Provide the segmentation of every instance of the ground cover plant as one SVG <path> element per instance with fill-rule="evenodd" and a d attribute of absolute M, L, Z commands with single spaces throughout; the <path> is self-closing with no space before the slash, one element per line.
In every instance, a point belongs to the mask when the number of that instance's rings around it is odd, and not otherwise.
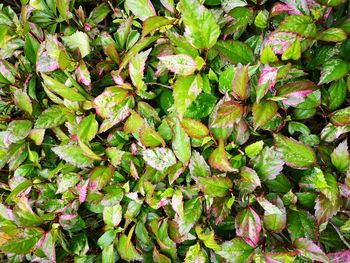
<path fill-rule="evenodd" d="M 3 0 L 0 7 L 0 262 L 7 262 L 236 262 L 350 262 L 350 161 L 347 137 L 350 130 L 350 38 L 350 2 L 343 0 L 283 0 L 279 1 L 253 0 L 131 0 L 119 1 L 29 0 L 13 1 Z"/>

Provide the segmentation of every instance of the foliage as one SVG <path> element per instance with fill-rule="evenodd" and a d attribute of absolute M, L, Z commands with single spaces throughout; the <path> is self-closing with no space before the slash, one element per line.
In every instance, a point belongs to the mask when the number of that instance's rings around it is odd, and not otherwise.
<path fill-rule="evenodd" d="M 350 2 L 345 0 L 175 0 L 135 0 L 113 1 L 59 0 L 33 0 L 5 1 L 0 6 L 0 262 L 7 262 L 234 262 L 350 262 L 350 157 L 347 138 L 350 128 L 350 22 L 349 18 Z"/>

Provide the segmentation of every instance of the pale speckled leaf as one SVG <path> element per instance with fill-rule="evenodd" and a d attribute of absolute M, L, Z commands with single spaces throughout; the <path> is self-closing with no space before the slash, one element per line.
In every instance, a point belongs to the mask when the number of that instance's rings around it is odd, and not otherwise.
<path fill-rule="evenodd" d="M 142 152 L 143 157 L 147 163 L 149 165 L 155 169 L 161 171 L 166 170 L 164 169 L 168 168 L 176 163 L 176 158 L 174 154 L 170 149 L 166 148 L 159 147 L 157 148 L 151 149 L 147 149 Z"/>
<path fill-rule="evenodd" d="M 241 263 L 250 262 L 252 257 L 252 254 L 254 250 L 255 249 L 248 244 L 242 239 L 240 238 L 234 238 L 233 240 L 229 241 L 225 241 L 222 245 L 222 250 L 217 252 L 215 252 L 228 262 L 233 263 Z"/>
<path fill-rule="evenodd" d="M 203 81 L 200 75 L 192 75 L 190 76 L 182 77 L 178 78 L 173 87 L 174 104 L 176 109 L 179 114 L 180 118 L 182 118 L 182 117 L 186 111 L 186 110 L 201 92 L 202 90 L 203 85 Z"/>
<path fill-rule="evenodd" d="M 139 90 L 146 90 L 145 83 L 144 85 L 143 78 L 145 68 L 145 64 L 146 60 L 152 49 L 148 49 L 148 50 L 139 53 L 130 59 L 129 65 L 129 69 L 130 77 L 134 86 Z"/>
<path fill-rule="evenodd" d="M 191 75 L 195 71 L 197 66 L 196 63 L 193 58 L 187 55 L 183 54 L 178 54 L 180 55 L 165 55 L 158 57 L 162 65 L 163 65 L 169 70 L 174 73 L 179 75 L 186 76 Z"/>
<path fill-rule="evenodd" d="M 204 263 L 208 262 L 208 259 L 205 253 L 202 251 L 200 246 L 198 242 L 197 244 L 190 246 L 186 254 L 184 263 Z"/>
<path fill-rule="evenodd" d="M 126 0 L 125 3 L 125 4 L 132 13 L 141 20 L 143 21 L 152 16 L 156 16 L 156 13 L 154 8 L 152 4 L 152 1 L 148 0 Z"/>
<path fill-rule="evenodd" d="M 103 219 L 106 225 L 109 226 L 115 227 L 118 226 L 122 219 L 122 208 L 120 204 L 115 204 L 117 205 L 104 207 L 103 212 Z"/>
<path fill-rule="evenodd" d="M 63 42 L 71 49 L 77 49 L 79 50 L 82 57 L 84 57 L 90 54 L 91 50 L 90 45 L 90 41 L 89 37 L 86 33 L 79 31 L 78 31 L 73 34 L 69 36 L 66 36 L 62 37 Z"/>
<path fill-rule="evenodd" d="M 200 49 L 210 48 L 214 46 L 220 34 L 220 29 L 211 10 L 206 9 L 198 0 L 180 0 L 180 8 L 185 26 L 185 36 L 192 45 L 197 48 Z"/>
<path fill-rule="evenodd" d="M 191 159 L 189 164 L 189 168 L 191 176 L 194 177 L 203 177 L 210 176 L 210 174 L 211 174 L 209 165 L 208 165 L 202 155 L 201 155 L 196 151 L 192 151 Z"/>
<path fill-rule="evenodd" d="M 84 153 L 79 146 L 71 145 L 66 145 L 62 146 L 53 147 L 52 150 L 55 153 L 62 159 L 69 163 L 70 163 L 77 167 L 82 168 L 91 166 L 94 163 L 91 159 L 84 155 Z"/>

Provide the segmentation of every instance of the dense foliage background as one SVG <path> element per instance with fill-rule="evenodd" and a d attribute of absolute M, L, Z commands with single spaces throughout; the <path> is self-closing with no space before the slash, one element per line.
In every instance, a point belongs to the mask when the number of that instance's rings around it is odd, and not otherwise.
<path fill-rule="evenodd" d="M 253 0 L 132 0 L 118 1 L 30 0 L 12 1 L 4 0 L 0 7 L 0 262 L 107 262 L 137 261 L 152 262 L 350 262 L 350 161 L 347 138 L 350 127 L 350 38 L 350 2 L 343 0 L 283 0 L 279 1 Z"/>

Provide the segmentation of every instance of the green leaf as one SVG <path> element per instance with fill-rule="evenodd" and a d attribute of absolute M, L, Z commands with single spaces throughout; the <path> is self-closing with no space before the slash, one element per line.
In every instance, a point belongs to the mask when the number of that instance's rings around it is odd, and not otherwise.
<path fill-rule="evenodd" d="M 233 128 L 234 124 L 238 122 L 241 118 L 243 114 L 243 110 L 242 106 L 235 101 L 234 100 L 230 100 L 229 101 L 227 97 L 224 97 L 223 99 L 218 102 L 216 106 L 213 110 L 210 116 L 209 125 L 210 128 Z"/>
<path fill-rule="evenodd" d="M 288 166 L 298 169 L 304 169 L 310 167 L 316 163 L 316 156 L 314 151 L 310 147 L 299 142 L 291 138 L 286 137 L 280 134 L 275 134 L 274 137 L 275 146 L 282 155 L 282 159 L 285 161 Z"/>
<path fill-rule="evenodd" d="M 64 123 L 66 119 L 66 115 L 67 113 L 66 108 L 61 107 L 56 105 L 54 105 L 42 112 L 40 116 L 37 119 L 35 124 L 35 128 L 40 129 L 54 128 Z"/>
<path fill-rule="evenodd" d="M 287 220 L 286 216 L 286 212 L 281 201 L 280 202 L 279 206 L 277 206 L 268 201 L 264 198 L 262 197 L 258 197 L 257 200 L 261 206 L 262 206 L 265 211 L 263 219 L 264 225 L 264 227 L 268 230 L 275 232 L 280 232 L 285 228 Z"/>
<path fill-rule="evenodd" d="M 114 255 L 114 246 L 112 243 L 111 245 L 104 247 L 102 253 L 102 263 L 111 263 L 115 262 Z"/>
<path fill-rule="evenodd" d="M 121 164 L 122 158 L 125 153 L 126 152 L 116 149 L 118 148 L 112 147 L 108 147 L 110 148 L 106 148 L 106 154 L 110 160 L 111 164 L 115 167 L 117 167 Z"/>
<path fill-rule="evenodd" d="M 143 23 L 142 32 L 142 37 L 144 37 L 158 29 L 168 25 L 170 25 L 174 23 L 175 19 L 171 18 L 164 17 L 160 16 L 150 16 L 152 17 L 148 17 Z"/>
<path fill-rule="evenodd" d="M 32 182 L 29 180 L 24 180 L 24 181 L 18 184 L 7 197 L 5 201 L 5 203 L 8 203 L 13 200 L 12 199 L 25 190 L 32 186 Z"/>
<path fill-rule="evenodd" d="M 67 87 L 59 81 L 53 78 L 52 78 L 45 74 L 42 74 L 42 77 L 47 88 L 52 92 L 66 99 L 73 101 L 85 101 L 86 99 L 85 97 L 73 89 Z"/>
<path fill-rule="evenodd" d="M 8 141 L 8 144 L 15 143 L 18 141 L 25 139 L 29 134 L 32 128 L 32 122 L 28 120 L 14 120 L 8 125 L 7 132 L 6 140 Z"/>
<path fill-rule="evenodd" d="M 97 167 L 91 171 L 90 180 L 92 190 L 93 189 L 100 190 L 104 188 L 109 182 L 113 175 L 114 171 L 115 170 L 110 167 L 104 166 L 99 166 Z"/>
<path fill-rule="evenodd" d="M 296 33 L 300 35 L 305 37 L 309 37 L 314 38 L 317 34 L 317 30 L 316 26 L 313 22 L 312 18 L 308 16 L 302 15 L 289 15 L 291 16 L 287 16 L 284 20 L 279 26 L 277 30 L 282 31 Z"/>
<path fill-rule="evenodd" d="M 248 66 L 243 66 L 235 69 L 234 77 L 232 83 L 232 94 L 236 99 L 241 100 L 245 100 L 248 96 Z"/>
<path fill-rule="evenodd" d="M 273 148 L 265 147 L 258 155 L 251 160 L 254 169 L 258 174 L 261 178 L 263 180 L 271 180 L 275 179 L 277 175 L 281 172 L 283 168 L 284 162 L 281 157 L 282 157 L 281 154 L 274 149 Z"/>
<path fill-rule="evenodd" d="M 180 0 L 180 11 L 182 14 L 182 18 L 185 25 L 185 36 L 188 40 L 195 48 L 200 49 L 206 49 L 210 48 L 214 46 L 220 34 L 220 29 L 211 10 L 206 9 L 198 0 Z"/>
<path fill-rule="evenodd" d="M 224 93 L 232 91 L 232 84 L 235 73 L 235 69 L 234 66 L 228 66 L 219 76 L 219 91 L 222 93 Z"/>
<path fill-rule="evenodd" d="M 24 51 L 26 57 L 34 66 L 36 63 L 38 50 L 40 45 L 38 41 L 32 36 L 29 34 L 27 34 L 25 38 Z"/>
<path fill-rule="evenodd" d="M 83 118 L 78 125 L 77 130 L 78 128 L 78 133 L 77 133 L 79 140 L 81 140 L 83 142 L 88 142 L 92 140 L 96 135 L 98 131 L 98 123 L 95 119 L 95 115 L 94 114 L 90 114 L 89 116 Z"/>
<path fill-rule="evenodd" d="M 98 5 L 90 12 L 89 18 L 93 20 L 95 23 L 99 23 L 103 21 L 109 13 L 110 12 L 112 11 L 110 7 L 106 3 L 102 3 Z"/>
<path fill-rule="evenodd" d="M 338 197 L 338 186 L 336 181 L 334 177 L 331 173 L 327 172 L 323 173 L 323 172 L 320 168 L 314 167 L 311 174 L 313 183 L 314 183 L 316 189 L 318 190 L 326 196 L 332 204 L 336 204 Z"/>
<path fill-rule="evenodd" d="M 142 126 L 140 132 L 140 140 L 144 146 L 148 147 L 152 147 L 161 146 L 159 145 L 165 146 L 165 143 L 163 139 L 158 132 L 157 132 L 153 129 L 145 125 L 146 126 Z"/>
<path fill-rule="evenodd" d="M 57 0 L 57 4 L 56 2 L 57 8 L 61 17 L 66 20 L 68 15 L 69 9 L 70 0 Z"/>
<path fill-rule="evenodd" d="M 257 15 L 255 19 L 254 23 L 256 27 L 261 28 L 263 29 L 267 27 L 268 23 L 269 16 L 269 12 L 266 10 L 260 10 Z"/>
<path fill-rule="evenodd" d="M 346 172 L 350 164 L 350 154 L 348 150 L 347 140 L 344 140 L 344 141 L 338 144 L 338 145 L 333 151 L 330 156 L 332 164 L 334 165 L 339 172 Z"/>
<path fill-rule="evenodd" d="M 239 41 L 229 40 L 225 40 L 227 41 L 219 40 L 214 47 L 219 53 L 222 57 L 226 59 L 233 64 L 237 64 L 240 63 L 244 65 L 246 64 L 253 63 L 254 61 L 254 56 L 252 51 L 250 47 L 244 43 Z"/>
<path fill-rule="evenodd" d="M 166 219 L 163 223 L 158 223 L 157 220 L 152 220 L 154 221 L 150 222 L 150 226 L 152 230 L 156 237 L 157 241 L 161 248 L 161 250 L 160 251 L 174 260 L 176 257 L 176 246 L 174 242 L 169 238 L 168 231 L 168 223 Z"/>
<path fill-rule="evenodd" d="M 159 36 L 154 36 L 150 37 L 146 37 L 137 42 L 134 46 L 132 46 L 124 56 L 122 61 L 119 66 L 118 75 L 120 75 L 120 73 L 133 57 L 142 50 L 151 44 L 159 38 Z"/>
<path fill-rule="evenodd" d="M 329 102 L 328 104 L 330 109 L 333 110 L 334 110 L 340 107 L 344 102 L 346 98 L 347 91 L 346 86 L 344 79 L 340 79 L 339 81 L 333 82 L 328 90 L 329 94 Z"/>
<path fill-rule="evenodd" d="M 23 90 L 17 89 L 13 89 L 13 91 L 14 101 L 19 108 L 24 111 L 31 115 L 32 115 L 33 108 L 32 103 L 29 97 L 25 91 Z"/>
<path fill-rule="evenodd" d="M 118 226 L 122 219 L 122 208 L 120 204 L 115 204 L 117 205 L 104 207 L 103 212 L 103 219 L 106 225 L 109 226 L 114 227 Z"/>
<path fill-rule="evenodd" d="M 71 49 L 78 49 L 82 57 L 83 57 L 87 56 L 91 52 L 89 36 L 85 33 L 80 31 L 78 31 L 73 34 L 69 36 L 63 36 L 62 39 L 65 44 L 66 45 Z"/>
<path fill-rule="evenodd" d="M 236 169 L 232 167 L 232 166 L 228 159 L 227 155 L 228 155 L 225 149 L 224 143 L 222 139 L 219 140 L 219 144 L 218 146 L 211 154 L 208 161 L 211 167 L 223 172 L 232 172 L 236 171 Z"/>
<path fill-rule="evenodd" d="M 134 246 L 127 236 L 124 234 L 123 234 L 119 237 L 118 246 L 118 252 L 121 258 L 128 261 L 141 260 L 142 260 L 142 256 L 138 253 Z"/>
<path fill-rule="evenodd" d="M 319 225 L 330 220 L 334 215 L 336 215 L 339 210 L 341 206 L 341 202 L 340 198 L 336 198 L 335 203 L 330 202 L 328 198 L 322 195 L 319 195 L 315 203 L 315 215 L 318 226 Z"/>
<path fill-rule="evenodd" d="M 320 78 L 318 85 L 330 83 L 332 81 L 337 80 L 345 76 L 349 70 L 349 64 L 346 62 L 340 59 L 332 59 L 327 61 L 326 61 L 323 65 Z"/>
<path fill-rule="evenodd" d="M 252 112 L 253 112 L 254 128 L 255 129 L 265 125 L 267 123 L 276 115 L 278 108 L 276 102 L 268 100 L 262 100 L 258 103 L 254 102 Z"/>
<path fill-rule="evenodd" d="M 13 210 L 13 215 L 14 213 L 16 223 L 20 226 L 25 227 L 34 226 L 38 226 L 42 224 L 44 220 L 41 217 L 34 213 L 28 201 L 28 198 L 27 198 L 23 196 L 17 201 L 16 205 Z"/>
<path fill-rule="evenodd" d="M 317 38 L 319 40 L 329 42 L 341 42 L 346 40 L 347 38 L 347 36 L 345 32 L 340 28 L 329 28 L 319 34 Z"/>
<path fill-rule="evenodd" d="M 255 156 L 260 153 L 263 148 L 264 144 L 265 143 L 261 140 L 262 141 L 258 141 L 249 145 L 245 148 L 245 152 L 246 154 L 249 158 L 253 158 Z"/>
<path fill-rule="evenodd" d="M 56 193 L 63 193 L 69 190 L 69 188 L 74 187 L 80 180 L 81 179 L 79 175 L 75 173 L 66 173 L 57 178 L 57 185 L 58 187 Z"/>
<path fill-rule="evenodd" d="M 331 122 L 336 126 L 342 126 L 350 124 L 350 107 L 348 107 L 336 111 L 332 113 L 331 118 Z"/>
<path fill-rule="evenodd" d="M 226 35 L 227 34 L 234 34 L 234 36 L 238 36 L 242 34 L 246 28 L 248 24 L 252 21 L 254 13 L 252 9 L 247 7 L 242 7 L 238 6 L 238 7 L 232 9 L 228 14 L 229 17 L 233 17 L 234 18 L 239 17 L 239 19 L 234 19 L 228 23 L 227 28 L 225 28 L 223 33 Z"/>
<path fill-rule="evenodd" d="M 196 119 L 200 119 L 205 117 L 209 115 L 215 106 L 217 100 L 216 97 L 210 94 L 204 93 L 200 93 L 196 98 L 187 108 L 185 112 L 184 117 L 186 117 Z"/>
<path fill-rule="evenodd" d="M 141 20 L 144 21 L 148 18 L 156 15 L 156 13 L 151 1 L 145 0 L 126 0 L 125 3 L 126 7 L 137 17 Z"/>
<path fill-rule="evenodd" d="M 235 263 L 243 263 L 251 261 L 252 256 L 254 249 L 243 240 L 243 239 L 239 238 L 235 238 L 230 241 L 227 241 L 222 244 L 222 249 L 223 250 L 215 252 L 228 262 Z"/>
<path fill-rule="evenodd" d="M 203 229 L 201 227 L 197 226 L 195 229 L 197 235 L 199 239 L 203 241 L 205 246 L 208 248 L 215 250 L 213 251 L 217 251 L 221 250 L 221 246 L 215 241 L 215 238 L 214 231 L 210 231 L 210 233 L 203 233 Z"/>
<path fill-rule="evenodd" d="M 309 212 L 301 210 L 295 211 L 296 210 L 291 210 L 288 214 L 287 220 L 288 224 L 287 227 L 293 241 L 294 240 L 298 238 L 303 237 L 304 237 L 311 240 L 315 240 L 317 231 L 315 224 L 315 220 L 314 218 Z"/>
<path fill-rule="evenodd" d="M 17 233 L 8 240 L 0 245 L 0 250 L 4 252 L 5 253 L 22 254 L 26 254 L 30 252 L 34 247 L 43 234 L 43 230 L 39 228 L 29 227 L 31 228 L 25 228 L 21 230 L 19 230 L 19 229 L 14 232 Z M 4 236 L 7 237 L 7 235 L 1 231 L 0 230 L 0 235 L 3 239 Z"/>
<path fill-rule="evenodd" d="M 317 0 L 317 2 L 319 2 L 321 4 L 333 7 L 333 6 L 337 6 L 342 4 L 346 1 L 342 0 Z"/>
<path fill-rule="evenodd" d="M 229 178 L 225 177 L 216 177 L 212 176 L 214 177 L 199 177 L 195 179 L 200 187 L 203 193 L 210 196 L 219 197 L 224 197 L 228 194 L 229 190 L 233 187 L 233 183 L 232 182 Z"/>
<path fill-rule="evenodd" d="M 181 125 L 189 136 L 192 138 L 196 138 L 200 139 L 205 137 L 209 135 L 209 130 L 204 124 L 199 121 L 189 118 L 183 118 L 181 122 Z"/>
<path fill-rule="evenodd" d="M 288 59 L 296 60 L 300 59 L 301 55 L 301 44 L 299 40 L 297 38 L 292 45 L 290 45 L 282 55 L 282 60 L 290 60 Z"/>
<path fill-rule="evenodd" d="M 74 166 L 82 168 L 92 166 L 93 162 L 90 158 L 84 155 L 84 151 L 78 146 L 72 145 L 66 145 L 62 146 L 52 147 L 52 151 L 56 154 L 62 159 L 69 163 L 73 164 Z"/>
<path fill-rule="evenodd" d="M 182 127 L 179 120 L 175 118 L 175 124 L 173 128 L 172 148 L 176 156 L 181 162 L 185 164 L 189 162 L 191 155 L 191 148 L 190 139 L 183 128 Z"/>
<path fill-rule="evenodd" d="M 192 177 L 206 177 L 210 176 L 211 172 L 210 173 L 210 168 L 203 157 L 197 151 L 193 151 L 191 157 L 190 164 L 189 162 L 189 167 L 190 173 Z"/>
<path fill-rule="evenodd" d="M 265 252 L 264 255 L 265 260 L 268 262 L 268 261 L 275 262 L 291 263 L 295 262 L 296 256 L 297 258 L 297 253 L 293 252 Z"/>
<path fill-rule="evenodd" d="M 260 58 L 261 63 L 266 64 L 272 63 L 278 61 L 278 57 L 277 57 L 272 49 L 269 44 L 266 44 L 263 50 L 262 51 Z"/>
<path fill-rule="evenodd" d="M 173 89 L 173 93 L 175 104 L 176 111 L 178 112 L 180 119 L 183 116 L 187 109 L 200 93 L 201 93 L 203 85 L 203 81 L 200 75 L 198 74 L 199 75 L 195 75 L 183 77 L 178 78 L 174 85 Z"/>
<path fill-rule="evenodd" d="M 153 261 L 156 263 L 171 263 L 171 259 L 164 255 L 159 253 L 156 248 L 154 248 L 153 253 Z"/>
<path fill-rule="evenodd" d="M 240 174 L 239 172 L 240 177 L 239 180 L 236 185 L 241 193 L 252 193 L 256 188 L 261 186 L 261 184 L 260 179 L 255 171 L 248 167 L 244 166 L 240 168 Z"/>
<path fill-rule="evenodd" d="M 188 234 L 189 232 L 199 219 L 200 219 L 202 211 L 201 199 L 198 197 L 196 197 L 189 200 L 184 203 L 184 217 L 183 219 L 179 218 L 175 218 L 177 222 L 179 227 L 178 232 L 182 235 Z"/>

